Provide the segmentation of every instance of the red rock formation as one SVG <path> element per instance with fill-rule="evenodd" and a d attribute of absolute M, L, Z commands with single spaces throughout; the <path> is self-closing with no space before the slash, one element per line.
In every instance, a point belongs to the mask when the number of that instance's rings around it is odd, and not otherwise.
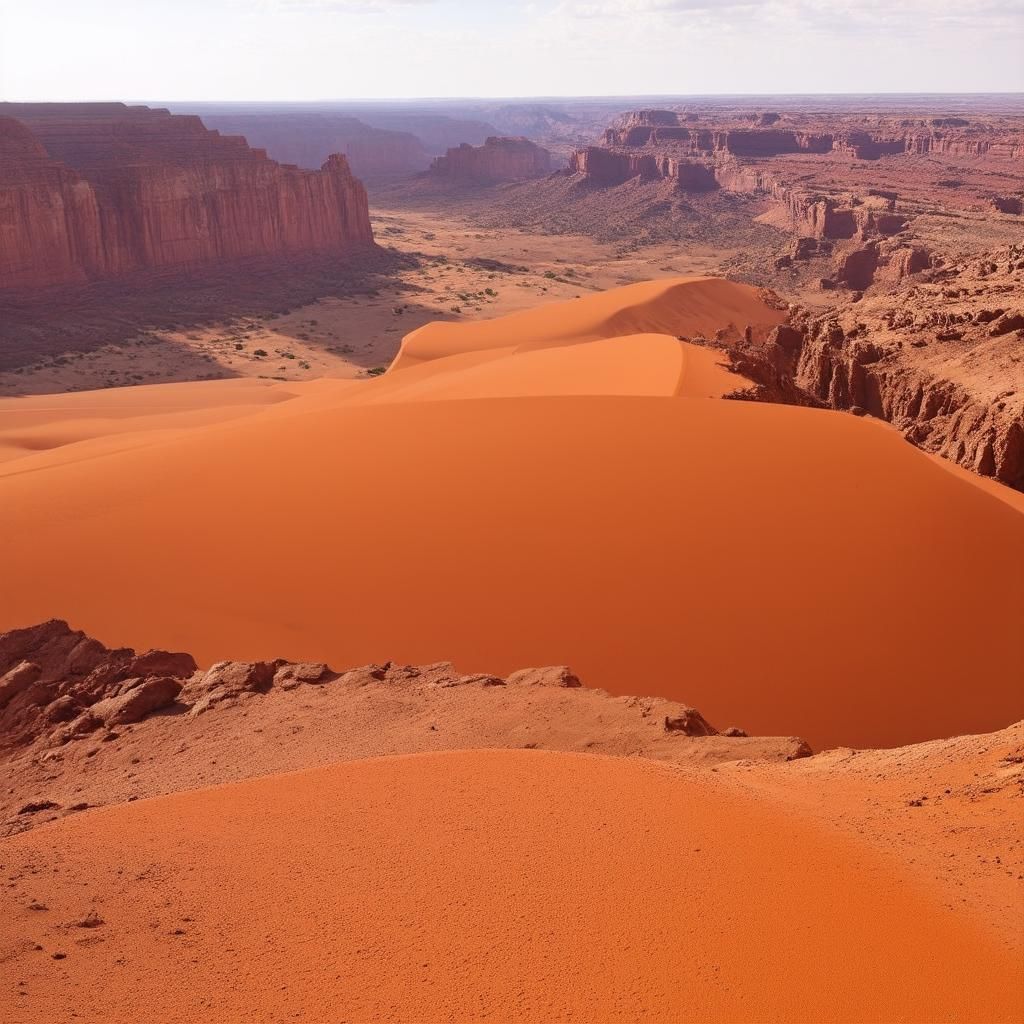
<path fill-rule="evenodd" d="M 196 664 L 190 655 L 155 650 L 139 656 L 129 649 L 110 650 L 80 631 L 74 631 L 63 621 L 55 620 L 33 627 L 0 634 L 0 751 L 33 743 L 42 734 L 51 733 L 58 742 L 94 731 L 105 724 L 109 726 L 137 721 L 154 711 L 172 704 L 183 687 L 180 681 L 196 672 Z"/>
<path fill-rule="evenodd" d="M 588 147 L 573 153 L 567 173 L 580 175 L 588 181 L 600 186 L 617 185 L 636 177 L 648 180 L 672 180 L 681 191 L 709 191 L 718 187 L 713 165 L 706 162 L 653 154 L 616 151 L 599 147 Z"/>
<path fill-rule="evenodd" d="M 892 423 L 916 444 L 976 472 L 1024 491 L 1024 373 L 1019 362 L 1024 340 L 1024 311 L 999 305 L 1019 294 L 1024 271 L 1024 247 L 1012 246 L 981 261 L 930 269 L 919 278 L 837 311 L 817 316 L 798 311 L 790 324 L 773 331 L 762 345 L 737 345 L 738 356 L 766 360 L 782 379 L 818 401 L 837 409 L 858 409 Z M 884 241 L 865 246 L 854 259 L 847 255 L 840 269 L 852 287 L 862 284 L 857 275 L 873 267 L 892 284 L 902 276 L 928 269 L 929 254 L 918 246 L 895 245 Z"/>
<path fill-rule="evenodd" d="M 10 114 L 0 124 L 0 210 L 4 210 L 0 288 L 26 288 L 115 276 L 139 269 L 188 266 L 252 256 L 335 250 L 372 243 L 366 194 L 342 156 L 331 156 L 318 173 L 278 164 L 240 139 L 207 130 L 197 117 L 173 116 L 165 111 L 114 104 L 86 105 L 0 104 L 0 114 Z"/>
<path fill-rule="evenodd" d="M 0 287 L 16 288 L 84 280 L 89 268 L 100 261 L 100 216 L 95 191 L 73 171 L 50 158 L 41 144 L 23 124 L 10 118 L 0 117 Z"/>
<path fill-rule="evenodd" d="M 550 153 L 527 139 L 520 137 L 489 137 L 483 146 L 475 147 L 465 144 L 448 150 L 446 155 L 435 159 L 430 169 L 430 175 L 458 181 L 486 184 L 521 181 L 542 177 L 551 171 Z"/>
<path fill-rule="evenodd" d="M 992 156 L 1006 160 L 1018 160 L 1024 152 L 1024 142 L 1018 132 L 993 132 L 987 124 L 974 125 L 962 118 L 922 120 L 869 119 L 866 127 L 845 127 L 846 118 L 840 118 L 836 127 L 823 127 L 819 130 L 801 126 L 777 127 L 781 117 L 777 114 L 732 115 L 715 124 L 698 123 L 697 115 L 661 110 L 640 110 L 627 115 L 618 127 L 607 129 L 604 142 L 610 147 L 628 147 L 671 144 L 684 148 L 694 155 L 712 156 L 718 154 L 745 157 L 762 157 L 802 153 L 839 153 L 859 159 L 875 160 L 888 155 L 930 153 L 963 156 Z M 751 121 L 758 127 L 747 127 Z"/>

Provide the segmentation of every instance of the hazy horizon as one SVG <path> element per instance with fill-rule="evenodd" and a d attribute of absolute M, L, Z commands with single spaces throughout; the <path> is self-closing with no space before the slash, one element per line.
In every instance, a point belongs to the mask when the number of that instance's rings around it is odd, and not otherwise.
<path fill-rule="evenodd" d="M 42 8 L 0 0 L 0 100 L 57 102 L 129 100 L 141 102 L 293 102 L 303 103 L 642 97 L 1018 93 L 1024 89 L 1024 0 L 985 0 L 966 6 L 953 0 L 914 0 L 896 5 L 880 0 L 557 0 L 472 2 L 465 0 L 118 0 L 86 5 L 70 0 L 53 0 Z"/>

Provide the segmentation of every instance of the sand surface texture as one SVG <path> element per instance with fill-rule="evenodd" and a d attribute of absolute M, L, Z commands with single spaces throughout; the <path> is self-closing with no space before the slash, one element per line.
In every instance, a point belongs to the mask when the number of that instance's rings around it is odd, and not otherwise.
<path fill-rule="evenodd" d="M 752 799 L 708 775 L 620 759 L 533 751 L 466 751 L 356 762 L 99 810 L 6 841 L 2 856 L 23 906 L 5 895 L 5 971 L 18 968 L 9 1020 L 27 1022 L 78 1019 L 125 1023 L 157 1015 L 161 1021 L 338 1020 L 976 1021 L 1016 1021 L 1024 1009 L 1014 948 L 945 908 L 935 892 L 865 847 L 771 801 Z"/>

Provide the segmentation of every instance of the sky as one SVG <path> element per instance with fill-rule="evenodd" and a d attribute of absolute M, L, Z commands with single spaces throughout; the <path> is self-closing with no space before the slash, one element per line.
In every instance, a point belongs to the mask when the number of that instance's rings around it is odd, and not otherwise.
<path fill-rule="evenodd" d="M 267 100 L 295 101 L 364 98 L 692 95 L 722 93 L 963 92 L 1024 91 L 1024 0 L 487 0 L 0 0 L 0 99 L 28 101 Z"/>

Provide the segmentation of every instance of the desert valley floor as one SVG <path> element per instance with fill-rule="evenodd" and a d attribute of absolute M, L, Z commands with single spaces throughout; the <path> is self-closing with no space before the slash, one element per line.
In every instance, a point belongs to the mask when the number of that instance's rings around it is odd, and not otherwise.
<path fill-rule="evenodd" d="M 553 235 L 526 229 L 513 231 L 483 226 L 459 211 L 373 208 L 373 225 L 379 243 L 398 258 L 385 279 L 348 296 L 326 297 L 287 310 L 168 329 L 147 329 L 71 357 L 58 355 L 0 373 L 0 397 L 239 376 L 290 381 L 330 377 L 358 377 L 370 369 L 387 367 L 396 354 L 404 334 L 435 319 L 474 321 L 637 281 L 661 277 L 719 272 L 730 251 L 706 246 L 661 245 L 638 250 L 629 244 L 597 241 L 582 235 Z M 117 337 L 118 315 L 114 310 L 105 326 L 101 311 L 97 328 Z M 69 322 L 80 312 L 74 308 L 67 315 Z"/>

